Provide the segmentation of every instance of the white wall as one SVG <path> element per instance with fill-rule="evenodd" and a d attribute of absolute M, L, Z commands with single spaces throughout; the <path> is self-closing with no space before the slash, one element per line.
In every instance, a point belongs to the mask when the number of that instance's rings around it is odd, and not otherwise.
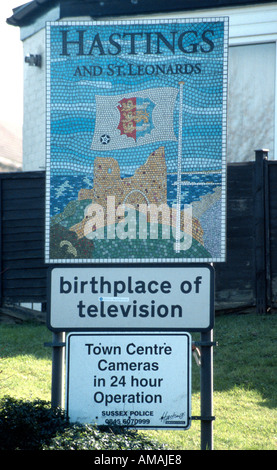
<path fill-rule="evenodd" d="M 43 29 L 26 39 L 23 43 L 24 57 L 31 53 L 42 55 L 42 67 L 24 65 L 24 101 L 23 134 L 23 171 L 29 171 L 45 169 L 45 143 L 46 139 L 45 108 L 45 94 L 46 90 L 45 79 L 45 31 Z"/>
<path fill-rule="evenodd" d="M 277 51 L 276 43 L 277 39 L 277 7 L 276 2 L 271 4 L 251 6 L 240 8 L 226 8 L 222 9 L 173 14 L 148 15 L 147 18 L 197 17 L 229 16 L 230 22 L 230 35 L 229 76 L 228 137 L 228 161 L 242 161 L 254 159 L 254 149 L 269 148 L 271 159 L 277 158 L 277 114 L 275 110 L 277 103 L 276 57 Z M 45 114 L 45 48 L 44 39 L 45 31 L 43 27 L 45 20 L 54 20 L 58 15 L 58 10 L 54 9 L 50 13 L 51 17 L 40 19 L 36 24 L 20 29 L 24 47 L 24 56 L 30 54 L 42 54 L 42 67 L 32 67 L 27 64 L 24 65 L 24 113 L 23 136 L 23 171 L 41 170 L 45 168 L 45 147 L 46 143 Z M 70 20 L 86 20 L 91 19 L 86 17 L 70 18 Z M 251 49 L 243 47 L 251 45 Z M 256 48 L 255 45 L 264 45 Z M 146 16 L 139 16 L 138 19 Z"/>
<path fill-rule="evenodd" d="M 274 138 L 275 130 L 274 126 L 275 116 L 275 73 L 276 65 L 275 61 L 276 53 L 276 43 L 267 43 L 263 44 L 255 44 L 230 47 L 229 54 L 228 102 L 227 123 L 227 160 L 231 162 L 253 160 L 255 150 L 264 148 L 268 149 L 270 158 L 273 159 L 275 151 Z"/>

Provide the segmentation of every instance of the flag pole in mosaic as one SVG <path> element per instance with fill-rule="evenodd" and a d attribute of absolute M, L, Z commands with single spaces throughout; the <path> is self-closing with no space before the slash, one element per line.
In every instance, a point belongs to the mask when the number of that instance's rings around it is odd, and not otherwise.
<path fill-rule="evenodd" d="M 178 153 L 177 176 L 177 204 L 176 211 L 177 209 L 176 220 L 176 252 L 180 252 L 180 236 L 181 212 L 181 182 L 182 160 L 182 139 L 183 117 L 183 91 L 184 81 L 179 82 L 180 90 L 179 119 L 178 147 Z"/>

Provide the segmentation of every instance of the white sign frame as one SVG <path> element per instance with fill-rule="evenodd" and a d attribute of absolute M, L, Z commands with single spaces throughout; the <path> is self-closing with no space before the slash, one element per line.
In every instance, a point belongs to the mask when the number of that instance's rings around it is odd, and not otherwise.
<path fill-rule="evenodd" d="M 66 266 L 49 269 L 48 281 L 49 285 L 48 313 L 47 318 L 48 328 L 53 331 L 120 331 L 124 330 L 195 331 L 207 331 L 213 328 L 214 318 L 214 271 L 212 266 L 207 264 L 181 266 L 177 265 L 167 266 L 125 266 L 71 267 Z"/>
<path fill-rule="evenodd" d="M 191 422 L 191 338 L 189 333 L 151 333 L 147 332 L 135 333 L 116 332 L 87 334 L 83 333 L 70 333 L 67 338 L 66 410 L 71 422 L 94 423 L 98 425 L 119 426 L 134 428 L 150 429 L 189 429 Z M 118 371 L 113 370 L 118 367 L 124 370 Z"/>

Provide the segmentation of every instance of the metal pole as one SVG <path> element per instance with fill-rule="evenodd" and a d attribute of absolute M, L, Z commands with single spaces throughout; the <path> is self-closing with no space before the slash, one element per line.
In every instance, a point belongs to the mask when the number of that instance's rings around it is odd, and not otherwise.
<path fill-rule="evenodd" d="M 65 332 L 59 332 L 57 333 L 53 333 L 52 338 L 53 338 L 52 351 L 52 378 L 51 403 L 53 408 L 59 407 L 64 408 L 64 382 L 65 360 Z"/>
<path fill-rule="evenodd" d="M 267 182 L 266 181 L 266 176 L 267 176 L 265 163 L 268 158 L 268 149 L 255 150 L 255 189 L 254 198 L 255 220 L 255 253 L 256 275 L 256 310 L 258 314 L 265 314 L 267 311 L 267 272 L 268 266 L 267 259 L 269 259 L 267 255 L 267 250 L 269 246 L 267 238 L 268 234 L 265 230 L 267 220 L 266 217 L 266 210 L 267 202 L 265 198 Z"/>
<path fill-rule="evenodd" d="M 201 344 L 202 342 L 201 351 L 201 450 L 213 450 L 213 379 L 213 330 L 201 333 Z"/>

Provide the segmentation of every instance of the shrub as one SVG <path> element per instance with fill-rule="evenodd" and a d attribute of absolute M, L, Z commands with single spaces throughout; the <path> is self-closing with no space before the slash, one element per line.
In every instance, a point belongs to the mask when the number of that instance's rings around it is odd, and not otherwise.
<path fill-rule="evenodd" d="M 95 425 L 70 424 L 66 418 L 64 411 L 58 408 L 51 408 L 50 403 L 42 400 L 28 401 L 19 400 L 5 396 L 0 402 L 0 450 L 152 450 L 165 449 L 166 447 L 150 439 L 134 430 L 119 428 L 98 427 Z"/>
<path fill-rule="evenodd" d="M 127 430 L 123 428 L 116 428 L 98 427 L 94 425 L 88 425 L 74 424 L 61 433 L 54 437 L 49 445 L 44 446 L 44 450 L 149 450 L 166 449 L 166 447 L 152 440 L 151 440 L 134 430 Z"/>
<path fill-rule="evenodd" d="M 43 400 L 27 401 L 19 400 L 9 397 L 4 397 L 0 402 L 0 450 L 40 450 L 43 444 L 49 442 L 56 433 L 63 430 L 67 424 L 67 421 L 63 410 L 58 408 L 52 409 L 49 403 Z"/>

